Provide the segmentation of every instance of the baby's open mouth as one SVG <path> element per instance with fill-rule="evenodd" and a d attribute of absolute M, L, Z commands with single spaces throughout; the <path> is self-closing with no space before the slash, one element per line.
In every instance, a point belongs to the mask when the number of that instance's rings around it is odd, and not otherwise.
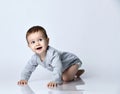
<path fill-rule="evenodd" d="M 42 49 L 42 47 L 37 47 L 39 48 L 35 48 L 38 50 Z"/>

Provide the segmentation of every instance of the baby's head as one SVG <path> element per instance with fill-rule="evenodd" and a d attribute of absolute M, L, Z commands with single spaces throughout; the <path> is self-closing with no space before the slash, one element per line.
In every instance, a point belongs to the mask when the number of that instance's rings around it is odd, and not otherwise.
<path fill-rule="evenodd" d="M 43 33 L 44 37 L 47 38 L 48 38 L 48 36 L 45 29 L 41 26 L 35 26 L 31 27 L 27 32 L 26 35 L 26 39 L 29 44 L 28 40 L 28 36 L 33 33 L 39 32 Z"/>
<path fill-rule="evenodd" d="M 48 36 L 47 35 L 46 31 L 43 27 L 39 26 L 34 26 L 32 27 L 28 30 L 26 34 L 26 38 L 28 45 L 33 51 L 34 52 L 40 54 L 42 54 L 46 52 L 48 46 L 49 40 Z"/>

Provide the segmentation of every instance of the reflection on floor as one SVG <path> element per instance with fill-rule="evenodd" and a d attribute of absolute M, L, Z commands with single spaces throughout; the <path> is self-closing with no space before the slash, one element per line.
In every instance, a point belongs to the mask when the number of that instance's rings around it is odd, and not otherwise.
<path fill-rule="evenodd" d="M 120 94 L 120 82 L 118 77 L 110 76 L 112 77 L 93 77 L 89 78 L 85 77 L 81 79 L 78 79 L 74 81 L 68 83 L 64 83 L 64 84 L 52 89 L 48 89 L 46 85 L 47 85 L 47 83 L 51 80 L 47 79 L 35 79 L 35 80 L 33 79 L 29 80 L 29 84 L 25 86 L 18 86 L 17 83 L 18 79 L 16 78 L 10 80 L 8 79 L 9 80 L 4 79 L 0 80 L 0 94 Z"/>
<path fill-rule="evenodd" d="M 62 94 L 60 93 L 64 94 L 68 93 L 69 94 L 83 94 L 83 92 L 84 90 L 78 87 L 85 84 L 85 83 L 82 79 L 78 78 L 80 79 L 77 79 L 74 81 L 67 83 L 63 83 L 63 85 L 59 85 L 58 87 L 51 89 L 47 89 L 44 91 L 42 91 L 42 94 Z M 22 86 L 20 87 L 21 89 L 22 94 L 36 94 L 38 93 L 34 92 L 30 86 L 31 85 L 25 85 L 27 86 Z"/>
<path fill-rule="evenodd" d="M 120 84 L 119 79 L 105 78 L 96 77 L 94 78 L 86 78 L 78 79 L 74 81 L 68 83 L 64 83 L 55 88 L 50 88 L 52 89 L 47 88 L 47 86 L 46 86 L 49 81 L 50 80 L 37 80 L 31 81 L 30 80 L 29 85 L 24 86 L 10 87 L 9 86 L 9 90 L 11 87 L 14 91 L 15 89 L 17 93 L 11 93 L 14 94 L 120 94 L 120 89 L 119 91 L 120 87 L 119 89 Z M 18 89 L 19 87 L 19 91 Z M 5 92 L 4 94 L 6 94 Z"/>

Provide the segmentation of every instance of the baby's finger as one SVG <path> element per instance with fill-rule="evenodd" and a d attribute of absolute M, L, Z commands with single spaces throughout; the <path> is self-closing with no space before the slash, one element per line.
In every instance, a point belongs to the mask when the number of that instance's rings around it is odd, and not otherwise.
<path fill-rule="evenodd" d="M 57 86 L 57 84 L 53 82 L 49 82 L 51 83 L 48 83 L 48 88 L 53 88 Z"/>
<path fill-rule="evenodd" d="M 19 80 L 17 84 L 20 85 L 20 81 Z"/>

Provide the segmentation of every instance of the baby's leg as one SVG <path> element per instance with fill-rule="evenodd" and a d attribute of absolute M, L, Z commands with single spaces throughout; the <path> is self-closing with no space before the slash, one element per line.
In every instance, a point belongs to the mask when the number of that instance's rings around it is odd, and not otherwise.
<path fill-rule="evenodd" d="M 63 72 L 62 77 L 63 81 L 67 82 L 73 80 L 75 76 L 78 71 L 79 65 L 77 64 L 75 64 L 73 65 L 67 69 Z"/>

